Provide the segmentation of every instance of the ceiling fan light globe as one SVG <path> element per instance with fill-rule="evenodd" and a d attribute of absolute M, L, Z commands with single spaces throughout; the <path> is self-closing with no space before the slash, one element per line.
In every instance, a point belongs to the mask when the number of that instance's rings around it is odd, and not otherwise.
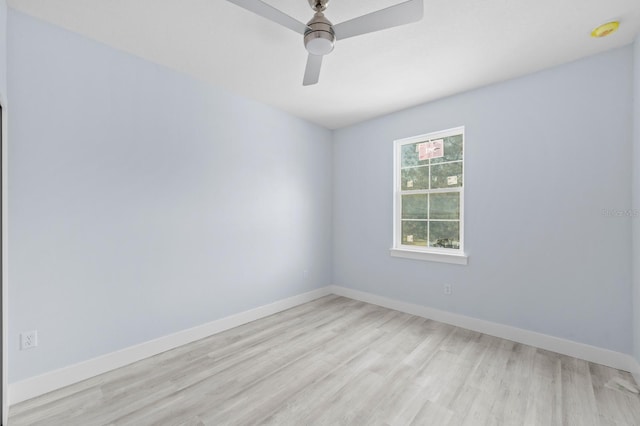
<path fill-rule="evenodd" d="M 310 54 L 317 55 L 325 55 L 329 53 L 333 50 L 334 46 L 334 41 L 328 38 L 322 37 L 310 37 L 305 39 L 305 46 L 307 50 Z"/>

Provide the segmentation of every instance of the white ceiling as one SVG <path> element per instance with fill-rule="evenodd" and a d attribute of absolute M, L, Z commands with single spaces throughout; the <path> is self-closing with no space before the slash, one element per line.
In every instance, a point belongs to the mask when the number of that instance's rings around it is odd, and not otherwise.
<path fill-rule="evenodd" d="M 276 107 L 331 129 L 338 128 L 394 111 L 474 88 L 512 78 L 631 43 L 640 28 L 640 0 L 425 0 L 425 17 L 421 22 L 336 42 L 336 49 L 324 59 L 319 85 L 305 87 L 301 85 L 306 59 L 306 52 L 300 35 L 222 0 L 8 0 L 11 7 L 114 47 Z M 325 14 L 335 24 L 398 3 L 403 0 L 332 0 Z M 306 22 L 313 16 L 307 0 L 264 0 L 300 21 Z M 620 30 L 607 38 L 593 39 L 589 35 L 593 27 L 613 19 L 621 20 Z"/>

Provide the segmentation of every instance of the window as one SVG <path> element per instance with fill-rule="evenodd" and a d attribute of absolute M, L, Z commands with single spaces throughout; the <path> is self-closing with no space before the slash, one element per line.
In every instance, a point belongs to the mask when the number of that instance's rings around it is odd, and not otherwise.
<path fill-rule="evenodd" d="M 390 253 L 395 256 L 462 264 L 467 264 L 467 258 L 463 250 L 464 208 L 464 127 L 394 141 L 394 243 Z"/>

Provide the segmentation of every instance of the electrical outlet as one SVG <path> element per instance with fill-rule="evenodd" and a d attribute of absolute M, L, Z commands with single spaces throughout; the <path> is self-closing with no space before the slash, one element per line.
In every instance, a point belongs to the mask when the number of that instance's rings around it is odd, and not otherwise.
<path fill-rule="evenodd" d="M 30 331 L 21 333 L 21 349 L 24 350 L 37 347 L 38 343 L 37 332 L 37 330 L 32 330 L 34 331 Z"/>
<path fill-rule="evenodd" d="M 451 295 L 452 293 L 452 285 L 450 284 L 445 284 L 443 290 L 444 294 L 447 295 Z"/>
<path fill-rule="evenodd" d="M 309 273 L 309 271 L 310 270 L 306 269 L 303 271 L 303 275 L 304 279 L 308 279 Z"/>

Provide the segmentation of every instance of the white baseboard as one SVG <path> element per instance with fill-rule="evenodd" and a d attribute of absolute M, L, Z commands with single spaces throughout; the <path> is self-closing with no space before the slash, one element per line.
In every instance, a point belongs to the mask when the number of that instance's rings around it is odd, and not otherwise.
<path fill-rule="evenodd" d="M 133 346 L 95 358 L 8 385 L 8 395 L 9 405 L 12 405 L 121 367 L 232 328 L 248 323 L 311 301 L 330 294 L 329 286 L 294 296 L 185 330 Z"/>
<path fill-rule="evenodd" d="M 614 368 L 630 372 L 634 375 L 636 382 L 640 385 L 640 366 L 631 355 L 626 354 L 548 335 L 519 328 L 457 314 L 428 307 L 395 300 L 370 293 L 334 285 L 329 288 L 334 294 L 430 319 L 513 341 Z"/>

